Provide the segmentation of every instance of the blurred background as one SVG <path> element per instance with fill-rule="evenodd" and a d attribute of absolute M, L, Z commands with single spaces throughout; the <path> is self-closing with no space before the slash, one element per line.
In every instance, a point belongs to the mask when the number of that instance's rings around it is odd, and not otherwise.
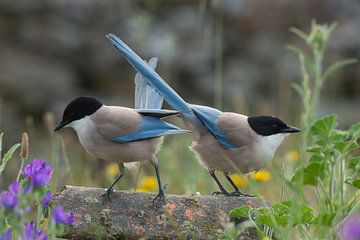
<path fill-rule="evenodd" d="M 107 105 L 133 106 L 134 70 L 105 38 L 105 34 L 111 32 L 116 34 L 145 59 L 155 56 L 159 57 L 158 72 L 189 102 L 217 107 L 225 111 L 233 111 L 251 115 L 276 115 L 294 125 L 298 124 L 301 111 L 300 100 L 292 87 L 293 83 L 301 81 L 298 60 L 295 54 L 286 49 L 287 44 L 305 47 L 299 39 L 289 31 L 289 27 L 296 27 L 307 32 L 313 19 L 320 23 L 339 22 L 330 40 L 324 63 L 329 64 L 343 58 L 360 58 L 360 2 L 356 0 L 305 0 L 299 1 L 277 0 L 268 1 L 252 0 L 185 0 L 181 1 L 155 0 L 142 1 L 138 0 L 39 0 L 35 1 L 19 0 L 0 0 L 0 132 L 4 132 L 3 152 L 20 140 L 21 132 L 28 131 L 30 140 L 30 158 L 42 158 L 53 164 L 55 177 L 54 188 L 59 188 L 65 184 L 106 187 L 118 173 L 116 165 L 100 161 L 87 154 L 81 147 L 74 132 L 67 129 L 56 135 L 52 131 L 53 123 L 59 121 L 65 106 L 74 98 L 82 95 L 95 96 Z M 161 175 L 169 193 L 193 193 L 197 191 L 207 194 L 217 190 L 207 171 L 200 166 L 192 153 L 186 148 L 192 141 L 186 136 L 167 137 L 159 156 Z M 360 68 L 355 63 L 339 71 L 326 85 L 322 95 L 320 114 L 336 113 L 342 128 L 360 119 Z M 257 193 L 272 199 L 275 194 L 271 188 L 274 169 L 281 170 L 283 164 L 289 164 L 297 159 L 296 144 L 297 140 L 295 135 L 283 144 L 265 175 L 248 177 L 238 175 L 234 176 L 244 191 L 250 188 Z M 155 173 L 149 164 L 131 171 L 117 187 L 121 189 L 136 189 L 146 191 L 156 191 Z M 20 163 L 16 155 L 4 173 L 0 188 L 4 188 L 11 181 Z M 172 119 L 174 123 L 181 125 L 180 120 Z"/>

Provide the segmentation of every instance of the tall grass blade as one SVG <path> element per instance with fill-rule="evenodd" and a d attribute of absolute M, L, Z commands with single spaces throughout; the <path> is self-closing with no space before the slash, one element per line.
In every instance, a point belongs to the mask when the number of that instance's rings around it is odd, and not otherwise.
<path fill-rule="evenodd" d="M 20 147 L 20 143 L 16 143 L 18 144 L 13 145 L 7 152 L 4 156 L 2 160 L 2 162 L 0 166 L 0 175 L 1 177 L 2 173 L 4 170 L 7 163 L 12 157 L 15 151 Z"/>

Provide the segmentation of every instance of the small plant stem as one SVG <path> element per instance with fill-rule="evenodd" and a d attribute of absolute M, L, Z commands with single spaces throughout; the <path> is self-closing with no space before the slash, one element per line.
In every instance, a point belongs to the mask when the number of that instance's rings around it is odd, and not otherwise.
<path fill-rule="evenodd" d="M 248 213 L 248 218 L 249 220 L 257 230 L 260 234 L 261 233 L 263 232 L 255 222 L 252 216 L 252 211 L 255 209 L 251 209 Z"/>
<path fill-rule="evenodd" d="M 73 175 L 71 167 L 70 160 L 69 160 L 65 145 L 64 141 L 62 137 L 59 137 L 60 146 L 65 163 L 66 172 L 69 174 L 70 178 L 70 183 L 73 184 L 74 182 Z"/>
<path fill-rule="evenodd" d="M 332 201 L 334 194 L 333 195 L 334 175 L 333 177 L 334 173 L 334 166 L 331 162 L 330 169 L 330 174 L 329 187 L 328 191 L 329 189 L 329 194 L 328 199 L 329 197 L 329 204 L 331 208 L 332 202 Z"/>
<path fill-rule="evenodd" d="M 50 146 L 51 162 L 53 169 L 53 176 L 54 176 L 52 181 L 51 188 L 52 191 L 56 191 L 56 187 L 58 184 L 58 170 L 60 166 L 59 163 L 59 159 L 60 145 L 59 141 L 61 141 L 57 138 L 52 136 L 50 136 Z"/>
<path fill-rule="evenodd" d="M 318 177 L 318 182 L 320 187 L 322 191 L 324 196 L 325 196 L 326 202 L 330 203 L 329 204 L 328 207 L 326 203 L 325 206 L 327 206 L 331 212 L 332 208 L 331 204 L 331 200 L 330 196 L 327 193 L 325 188 L 321 180 Z M 320 200 L 323 198 L 321 198 L 321 194 L 317 191 L 319 201 Z M 317 189 L 316 187 L 315 189 Z"/>
<path fill-rule="evenodd" d="M 344 183 L 345 179 L 345 158 L 344 156 L 341 160 L 340 165 L 340 183 L 339 181 L 340 189 L 340 201 L 341 211 L 343 215 L 345 210 L 343 206 L 344 206 L 344 200 L 345 190 L 344 188 L 346 187 Z"/>
<path fill-rule="evenodd" d="M 315 114 L 319 108 L 320 91 L 321 91 L 323 81 L 322 78 L 322 67 L 323 51 L 317 50 L 319 49 L 315 49 L 313 50 L 314 58 L 314 63 L 315 67 L 314 71 L 315 73 L 315 86 L 313 94 L 313 99 L 312 107 L 311 118 L 315 118 Z"/>
<path fill-rule="evenodd" d="M 39 226 L 41 224 L 42 218 L 42 206 L 41 201 L 38 201 L 37 211 L 37 215 L 36 224 Z"/>
<path fill-rule="evenodd" d="M 19 181 L 23 167 L 24 167 L 24 164 L 26 159 L 22 158 L 21 161 L 20 170 L 19 168 L 18 174 L 16 180 L 17 181 Z"/>

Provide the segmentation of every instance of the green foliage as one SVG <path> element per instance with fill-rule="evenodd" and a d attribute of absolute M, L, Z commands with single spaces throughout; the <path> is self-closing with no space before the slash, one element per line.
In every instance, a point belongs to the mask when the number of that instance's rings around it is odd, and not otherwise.
<path fill-rule="evenodd" d="M 312 222 L 314 218 L 313 212 L 312 208 L 304 204 L 299 205 L 294 202 L 289 201 L 285 202 L 279 203 L 274 203 L 272 207 L 264 207 L 254 208 L 250 206 L 246 205 L 234 209 L 230 211 L 230 217 L 249 217 L 256 226 L 259 229 L 263 228 L 265 233 L 265 229 L 270 228 L 274 228 L 278 230 L 289 228 L 293 228 L 299 225 L 308 224 Z"/>
<path fill-rule="evenodd" d="M 42 160 L 33 160 L 28 166 L 27 173 L 22 172 L 23 163 L 25 160 L 24 158 L 18 174 L 19 177 L 12 182 L 8 189 L 1 192 L 0 221 L 0 239 L 8 239 L 5 233 L 9 233 L 10 239 L 29 239 L 28 234 L 32 234 L 30 239 L 55 239 L 57 235 L 62 235 L 65 231 L 64 224 L 73 223 L 73 217 L 68 214 L 66 216 L 68 223 L 66 223 L 52 212 L 54 205 L 51 201 L 53 196 L 49 191 L 49 182 L 51 178 L 52 171 L 52 167 L 48 165 Z M 1 172 L 4 170 L 7 163 L 12 157 L 14 153 L 21 144 L 14 144 L 8 151 L 1 160 Z M 2 140 L 3 134 L 0 134 L 0 147 Z M 43 165 L 37 161 L 42 161 Z"/>
<path fill-rule="evenodd" d="M 14 152 L 20 147 L 20 144 L 18 143 L 14 145 L 5 153 L 3 157 L 2 156 L 2 145 L 3 133 L 0 133 L 0 176 L 1 176 L 8 162 L 13 156 Z"/>
<path fill-rule="evenodd" d="M 360 157 L 353 155 L 354 150 L 359 148 L 360 128 L 360 122 L 356 123 L 346 130 L 337 129 L 337 118 L 334 114 L 316 119 L 320 97 L 320 93 L 324 83 L 333 75 L 335 71 L 346 65 L 357 62 L 353 59 L 345 59 L 332 64 L 323 71 L 323 58 L 328 39 L 337 24 L 325 25 L 320 25 L 313 21 L 309 35 L 296 28 L 290 30 L 303 40 L 310 48 L 312 55 L 308 55 L 300 48 L 293 46 L 287 47 L 298 55 L 302 77 L 302 84 L 295 84 L 294 88 L 301 98 L 303 105 L 303 110 L 301 121 L 302 136 L 299 149 L 300 159 L 293 170 L 290 178 L 281 175 L 285 196 L 290 200 L 272 203 L 272 207 L 253 208 L 249 206 L 244 206 L 234 209 L 230 213 L 230 217 L 247 217 L 258 230 L 260 236 L 268 235 L 271 239 L 274 234 L 276 239 L 291 239 L 296 232 L 297 239 L 334 239 L 337 223 L 350 213 L 360 209 L 359 203 L 355 200 L 359 197 L 360 179 Z M 309 200 L 307 194 L 316 195 L 316 202 Z M 270 227 L 271 231 L 265 231 Z"/>

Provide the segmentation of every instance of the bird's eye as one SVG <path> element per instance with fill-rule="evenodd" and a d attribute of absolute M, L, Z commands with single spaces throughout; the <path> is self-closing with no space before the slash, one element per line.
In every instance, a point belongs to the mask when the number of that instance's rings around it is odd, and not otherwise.
<path fill-rule="evenodd" d="M 272 127 L 273 130 L 278 130 L 279 129 L 279 125 L 277 124 L 273 124 Z"/>

